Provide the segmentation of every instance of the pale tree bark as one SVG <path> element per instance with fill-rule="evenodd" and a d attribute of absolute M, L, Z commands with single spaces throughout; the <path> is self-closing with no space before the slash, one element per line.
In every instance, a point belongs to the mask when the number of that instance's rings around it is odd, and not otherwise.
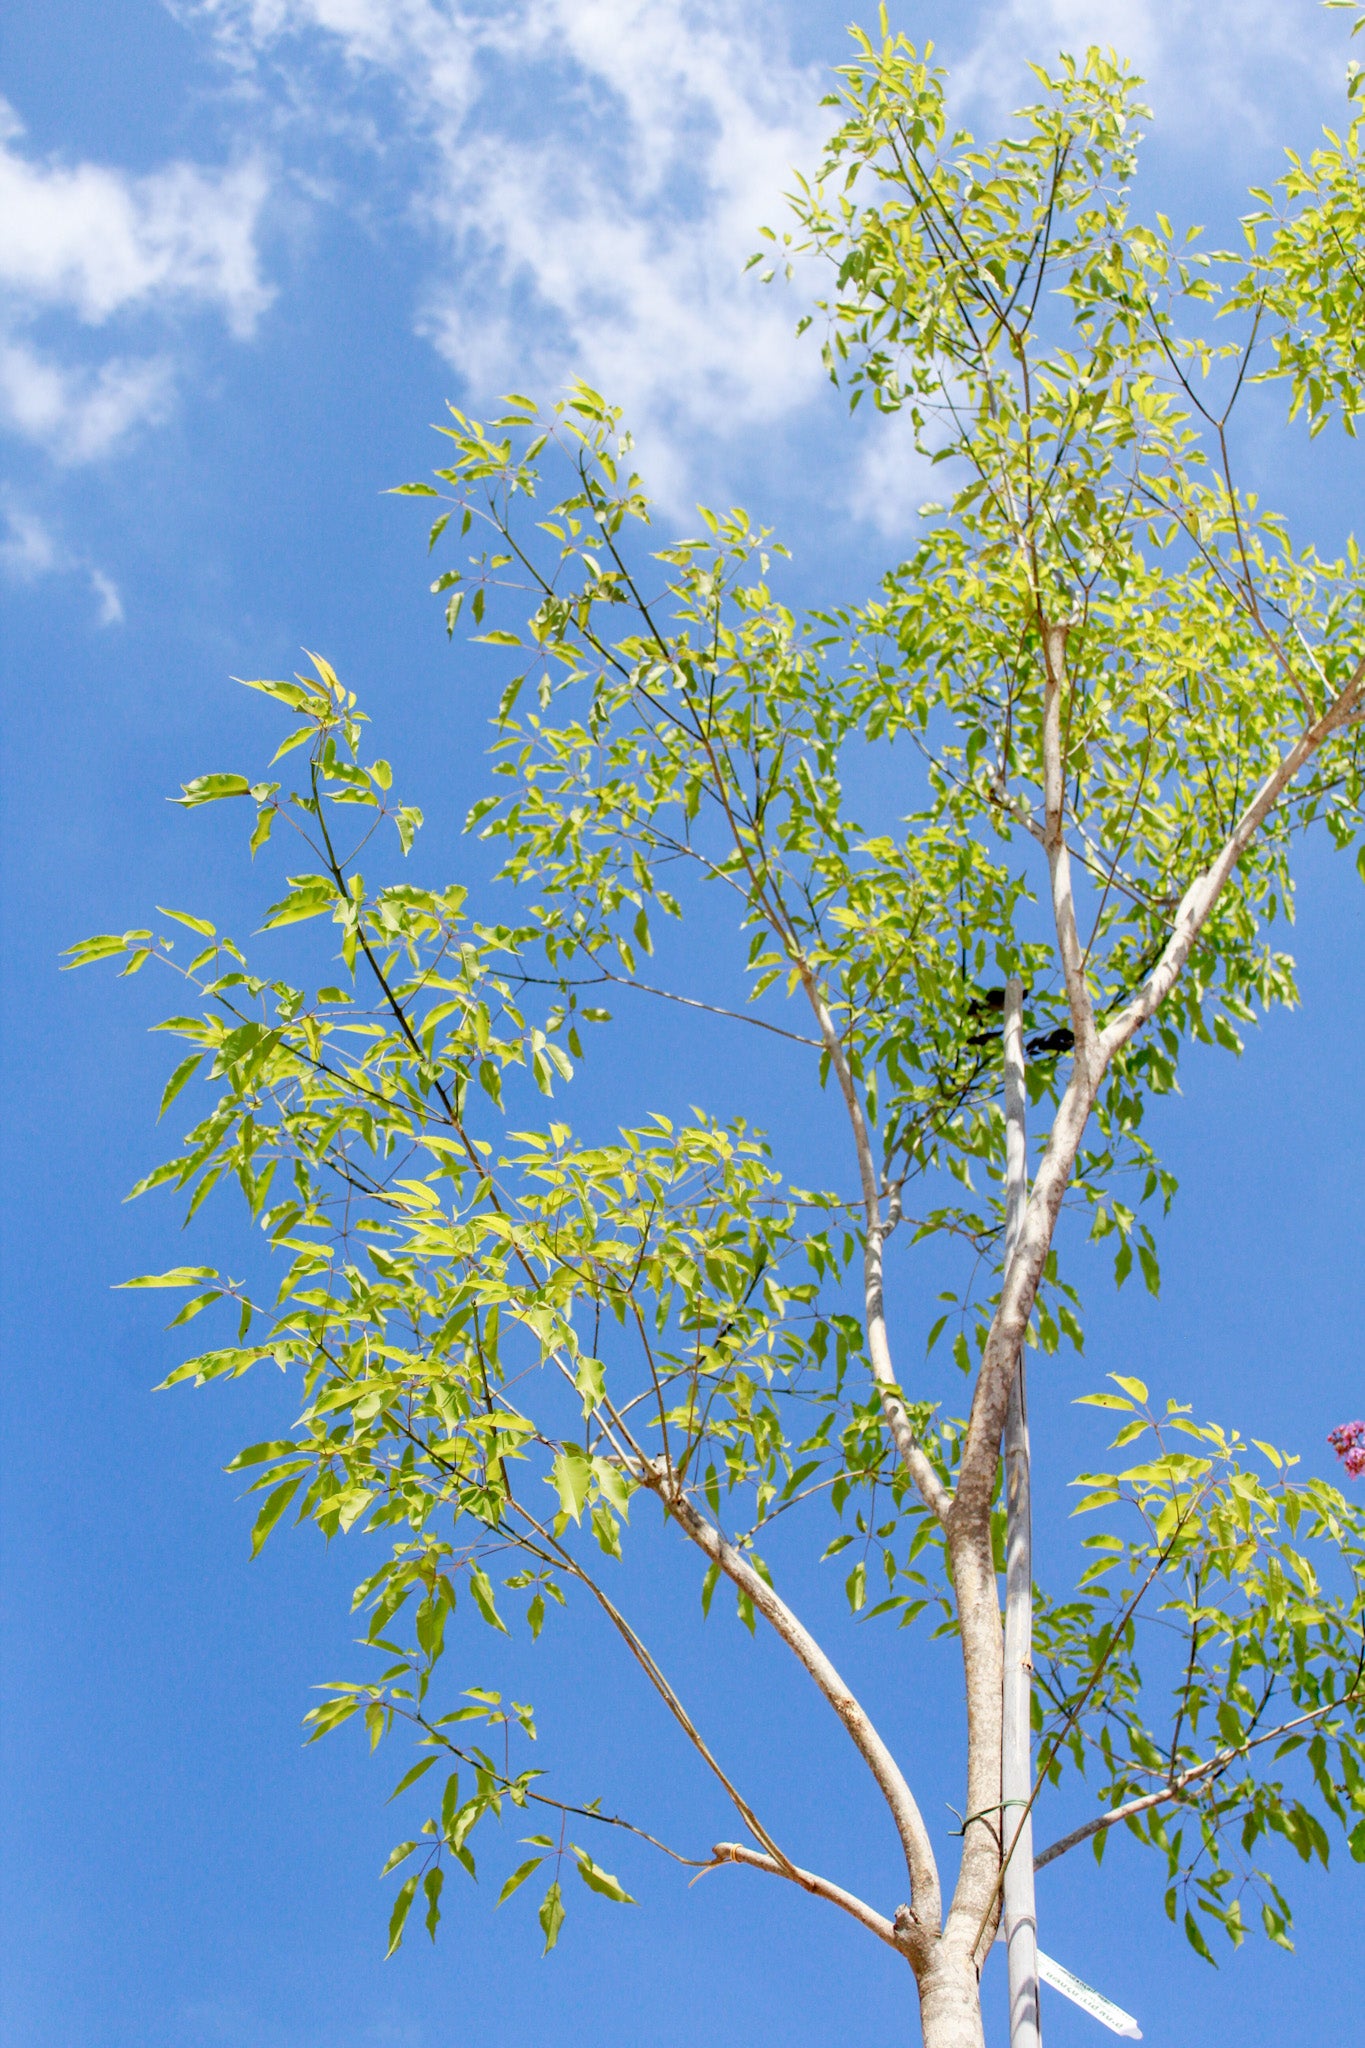
<path fill-rule="evenodd" d="M 1002 1644 L 991 1545 L 990 1509 L 1014 1372 L 1087 1121 L 1110 1063 L 1169 993 L 1243 853 L 1285 792 L 1331 737 L 1365 716 L 1365 660 L 1322 714 L 1300 734 L 1261 785 L 1216 857 L 1189 887 L 1176 913 L 1171 936 L 1142 992 L 1102 1030 L 1097 1032 L 1085 979 L 1071 891 L 1070 860 L 1063 829 L 1064 786 L 1060 710 L 1065 681 L 1066 627 L 1048 627 L 1043 634 L 1046 658 L 1044 736 L 1045 831 L 1055 927 L 1076 1038 L 1072 1067 L 1026 1207 L 1017 1251 L 1008 1268 L 985 1346 L 947 1528 L 957 1587 L 968 1695 L 970 1813 L 981 1809 L 986 1774 L 973 1746 L 999 1757 Z M 984 1830 L 968 1831 L 958 1881 L 945 1926 L 945 1942 L 955 1938 L 963 1915 L 973 1921 L 972 1953 L 981 1954 L 992 1937 L 1000 1887 L 999 1850 L 994 1871 Z"/>
<path fill-rule="evenodd" d="M 1330 704 L 1298 737 L 1265 779 L 1214 860 L 1191 884 L 1176 913 L 1171 936 L 1142 992 L 1100 1032 L 1096 1030 L 1077 931 L 1063 822 L 1064 784 L 1060 713 L 1065 680 L 1066 628 L 1049 628 L 1045 634 L 1045 826 L 1054 920 L 1076 1040 L 1072 1069 L 1026 1206 L 1016 1254 L 1008 1265 L 977 1379 L 966 1442 L 946 1521 L 961 1626 L 968 1725 L 968 1819 L 959 1874 L 940 1946 L 947 1960 L 964 1940 L 975 1972 L 994 1934 L 1003 1875 L 997 1838 L 978 1817 L 1000 1796 L 989 1789 L 1000 1760 L 1003 1647 L 991 1542 L 990 1507 L 1015 1368 L 1089 1115 L 1110 1062 L 1165 1000 L 1244 852 L 1291 784 L 1331 738 L 1365 716 L 1365 660 Z M 939 2048 L 925 2005 L 926 2043 Z"/>
<path fill-rule="evenodd" d="M 1005 1432 L 1016 1473 L 1027 1477 L 1027 1435 L 1021 1364 L 1025 1334 L 1086 1125 L 1111 1061 L 1164 1001 L 1244 852 L 1291 783 L 1332 736 L 1365 716 L 1365 661 L 1271 771 L 1214 860 L 1186 890 L 1164 951 L 1140 993 L 1101 1031 L 1096 1025 L 1078 932 L 1064 824 L 1065 784 L 1062 731 L 1067 625 L 1044 626 L 1044 829 L 1053 917 L 1075 1040 L 1073 1064 L 1031 1190 L 1024 1201 L 1022 1048 L 1016 983 L 1006 1052 L 1010 1145 L 1019 1149 L 1001 1292 L 985 1345 L 955 1490 L 944 1487 L 918 1438 L 891 1361 L 884 1302 L 882 1193 L 871 1134 L 843 1045 L 814 973 L 798 955 L 796 961 L 850 1120 L 865 1214 L 864 1301 L 869 1360 L 891 1438 L 903 1465 L 944 1530 L 958 1611 L 967 1708 L 967 1808 L 958 1878 L 946 1917 L 930 1838 L 908 1783 L 865 1711 L 818 1644 L 749 1561 L 698 1511 L 666 1458 L 628 1460 L 680 1527 L 748 1598 L 807 1669 L 873 1774 L 897 1828 L 910 1880 L 911 1900 L 887 1917 L 842 1888 L 786 1859 L 729 1842 L 716 1845 L 715 1860 L 776 1874 L 839 1907 L 904 1956 L 915 1974 L 924 2048 L 984 2048 L 978 1978 L 1009 1886 L 1008 1925 L 1022 1940 L 1011 1976 L 1012 2048 L 1038 2048 L 1036 1939 L 1031 1883 L 1010 1884 L 1015 1857 L 1032 1878 L 1031 1823 L 1011 1826 L 1008 1815 L 1033 1796 L 1026 1713 L 1031 1656 L 1031 1562 L 1027 1545 L 1014 1549 L 1012 1585 L 1027 1595 L 1014 1604 L 1008 1655 L 1014 1708 L 1008 1763 L 1004 1746 L 1006 1649 L 991 1536 L 991 1501 Z M 1124 1808 L 1054 1845 L 1040 1863 L 1123 1816 Z M 1014 1478 L 1015 1528 L 1026 1529 L 1027 1492 Z M 1131 1810 L 1172 1796 L 1169 1786 Z"/>
<path fill-rule="evenodd" d="M 835 1713 L 873 1775 L 897 1829 L 912 1889 L 907 1919 L 895 1925 L 906 1953 L 927 1953 L 941 1926 L 941 1893 L 937 1866 L 927 1828 L 905 1777 L 867 1713 L 815 1639 L 740 1550 L 733 1545 L 695 1508 L 662 1457 L 646 1466 L 647 1480 L 682 1530 L 746 1597 L 802 1663 Z"/>
<path fill-rule="evenodd" d="M 799 959 L 798 968 L 846 1108 L 853 1137 L 865 1218 L 864 1269 L 864 1317 L 870 1366 L 880 1394 L 882 1410 L 897 1452 L 926 1504 L 941 1522 L 946 1518 L 950 1499 L 917 1437 L 895 1374 L 885 1320 L 883 1251 L 885 1230 L 881 1212 L 881 1189 L 871 1134 L 844 1048 L 827 1005 L 806 962 Z"/>

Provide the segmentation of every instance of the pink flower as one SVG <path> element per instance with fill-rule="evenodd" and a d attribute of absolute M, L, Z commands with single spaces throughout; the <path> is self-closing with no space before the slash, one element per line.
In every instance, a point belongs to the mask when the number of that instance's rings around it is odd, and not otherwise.
<path fill-rule="evenodd" d="M 1348 1424 L 1341 1425 L 1329 1432 L 1328 1441 L 1342 1459 L 1349 1477 L 1357 1478 L 1365 1475 L 1365 1422 L 1358 1420 Z"/>

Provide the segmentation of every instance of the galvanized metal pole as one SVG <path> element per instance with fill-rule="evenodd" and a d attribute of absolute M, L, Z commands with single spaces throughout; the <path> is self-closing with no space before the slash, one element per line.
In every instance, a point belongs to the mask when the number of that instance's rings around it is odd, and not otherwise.
<path fill-rule="evenodd" d="M 1008 1960 L 1010 2048 L 1041 2048 L 1032 1817 L 1022 1819 L 1032 1792 L 1031 1713 L 1032 1647 L 1032 1574 L 1030 1463 L 1022 1344 L 1011 1388 L 1004 1444 L 1004 1469 L 1007 1521 L 1002 1758 L 1002 1835 L 1006 1850 L 1014 1843 L 1003 1886 L 1003 1918 Z M 1006 1272 L 1020 1238 L 1027 1196 L 1026 1106 L 1021 980 L 1012 976 L 1005 985 L 1004 1044 L 1006 1139 Z"/>

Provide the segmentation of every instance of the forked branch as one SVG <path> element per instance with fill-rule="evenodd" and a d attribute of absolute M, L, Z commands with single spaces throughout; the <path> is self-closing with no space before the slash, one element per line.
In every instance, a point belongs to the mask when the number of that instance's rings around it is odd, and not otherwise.
<path fill-rule="evenodd" d="M 905 1855 L 912 1893 L 911 1908 L 916 1922 L 929 1940 L 938 1934 L 941 1920 L 941 1895 L 937 1866 L 928 1832 L 912 1793 L 896 1761 L 857 1698 L 814 1638 L 748 1559 L 698 1511 L 661 1458 L 648 1462 L 640 1476 L 659 1496 L 682 1530 L 749 1600 L 807 1670 L 869 1768 L 889 1808 Z"/>

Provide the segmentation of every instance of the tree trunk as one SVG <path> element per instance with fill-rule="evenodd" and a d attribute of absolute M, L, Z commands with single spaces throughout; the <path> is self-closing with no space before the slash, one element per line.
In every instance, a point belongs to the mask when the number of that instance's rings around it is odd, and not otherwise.
<path fill-rule="evenodd" d="M 985 2048 L 977 1972 L 963 1953 L 936 1956 L 919 1980 L 921 2019 L 924 2048 Z"/>

